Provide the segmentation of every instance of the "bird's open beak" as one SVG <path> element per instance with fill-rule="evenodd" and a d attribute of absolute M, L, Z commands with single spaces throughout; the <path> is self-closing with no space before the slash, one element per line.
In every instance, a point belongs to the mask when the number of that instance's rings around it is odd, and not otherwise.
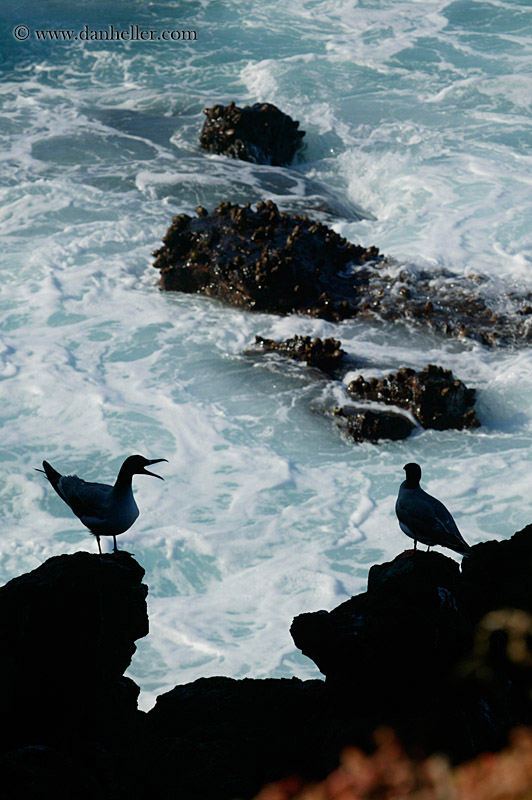
<path fill-rule="evenodd" d="M 158 478 L 162 480 L 164 480 L 164 478 L 150 471 L 145 468 L 143 468 L 143 474 L 147 474 Z M 148 464 L 150 465 L 161 462 L 168 462 L 168 460 L 164 458 L 162 459 L 158 459 L 148 460 Z"/>

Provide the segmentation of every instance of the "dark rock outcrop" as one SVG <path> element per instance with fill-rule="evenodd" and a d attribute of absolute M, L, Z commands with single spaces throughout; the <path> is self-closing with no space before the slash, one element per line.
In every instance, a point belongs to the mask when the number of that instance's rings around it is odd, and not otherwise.
<path fill-rule="evenodd" d="M 474 621 L 478 621 L 489 612 L 503 608 L 513 608 L 520 609 L 532 614 L 532 525 L 528 525 L 509 539 L 504 541 L 492 541 L 480 543 L 474 547 L 474 558 L 465 558 L 462 563 L 462 571 L 464 590 L 470 615 Z"/>
<path fill-rule="evenodd" d="M 309 366 L 314 367 L 328 374 L 335 374 L 340 368 L 347 354 L 341 348 L 341 343 L 333 338 L 321 339 L 317 337 L 313 339 L 309 336 L 295 336 L 289 339 L 279 342 L 256 335 L 255 340 L 255 350 L 250 352 L 260 351 L 265 353 L 274 352 L 284 357 L 305 363 Z"/>
<path fill-rule="evenodd" d="M 475 402 L 475 390 L 466 387 L 462 381 L 455 379 L 451 371 L 434 365 L 428 365 L 420 372 L 406 367 L 379 380 L 375 378 L 366 381 L 361 375 L 349 383 L 348 392 L 354 399 L 376 401 L 408 409 L 424 428 L 433 428 L 439 430 L 451 428 L 458 429 L 478 427 L 480 423 L 472 407 Z"/>
<path fill-rule="evenodd" d="M 367 592 L 352 598 L 330 612 L 301 615 L 294 620 L 291 630 L 296 645 L 313 660 L 330 681 L 348 684 L 354 688 L 363 684 L 365 690 L 380 691 L 387 698 L 418 691 L 428 677 L 430 683 L 441 684 L 443 676 L 448 674 L 461 649 L 460 623 L 461 615 L 456 599 L 460 568 L 456 562 L 440 554 L 419 552 L 409 558 L 397 557 L 392 563 L 373 566 L 370 571 Z"/>
<path fill-rule="evenodd" d="M 211 153 L 222 154 L 249 162 L 279 166 L 290 164 L 301 145 L 305 132 L 298 129 L 299 123 L 278 109 L 275 105 L 267 103 L 258 103 L 240 108 L 233 102 L 226 106 L 218 104 L 203 111 L 206 116 L 200 138 L 200 146 Z"/>
<path fill-rule="evenodd" d="M 334 321 L 355 317 L 392 321 L 402 320 L 424 325 L 437 333 L 476 340 L 486 344 L 503 344 L 529 341 L 532 337 L 532 316 L 522 310 L 531 306 L 532 290 L 496 288 L 490 297 L 484 281 L 474 277 L 461 277 L 446 271 L 437 274 L 422 269 L 402 268 L 380 257 L 377 248 L 352 244 L 328 227 L 307 217 L 281 213 L 272 201 L 258 203 L 256 209 L 222 201 L 211 214 L 201 206 L 196 208 L 197 218 L 182 214 L 175 217 L 163 240 L 163 246 L 154 252 L 154 266 L 161 271 L 160 286 L 165 290 L 205 294 L 241 308 L 284 314 L 298 312 Z"/>
<path fill-rule="evenodd" d="M 404 740 L 426 750 L 440 749 L 461 760 L 484 750 L 501 748 L 509 731 L 518 724 L 532 724 L 532 525 L 507 540 L 474 545 L 472 555 L 463 559 L 461 572 L 455 561 L 435 552 L 410 551 L 389 563 L 371 567 L 367 592 L 352 598 L 330 612 L 321 611 L 296 617 L 290 630 L 296 644 L 327 677 L 328 688 L 360 717 L 394 725 Z"/>
<path fill-rule="evenodd" d="M 0 773 L 2 777 L 2 800 L 103 800 L 106 795 L 100 781 L 91 774 L 92 770 L 74 757 L 70 757 L 63 751 L 40 745 L 30 745 L 26 747 L 0 754 Z M 100 761 L 99 754 L 95 754 L 94 763 Z M 74 744 L 79 745 L 77 738 Z"/>
<path fill-rule="evenodd" d="M 357 442 L 369 441 L 374 443 L 380 440 L 398 440 L 407 438 L 415 427 L 411 420 L 402 414 L 375 409 L 360 408 L 349 406 L 334 409 L 334 414 L 340 422 L 340 426 L 350 438 Z"/>
<path fill-rule="evenodd" d="M 60 796 L 58 771 L 63 783 L 79 781 L 79 797 L 137 797 L 139 781 L 137 770 L 137 740 L 143 717 L 137 710 L 138 686 L 123 675 L 135 650 L 135 640 L 148 634 L 146 598 L 147 588 L 142 583 L 144 571 L 132 557 L 125 552 L 103 557 L 83 552 L 50 558 L 35 570 L 11 581 L 0 589 L 0 684 L 3 690 L 3 699 L 0 709 L 0 749 L 2 753 L 2 772 L 19 786 L 21 773 L 40 790 L 38 797 Z"/>
<path fill-rule="evenodd" d="M 126 553 L 101 557 L 86 553 L 53 558 L 0 589 L 0 677 L 4 694 L 0 715 L 0 762 L 3 799 L 168 800 L 178 797 L 224 800 L 253 797 L 264 783 L 297 773 L 305 779 L 320 779 L 333 770 L 345 745 L 370 746 L 373 731 L 382 723 L 392 726 L 416 755 L 441 750 L 459 761 L 483 751 L 501 747 L 509 730 L 519 724 L 532 724 L 532 525 L 507 541 L 478 544 L 461 565 L 439 553 L 409 552 L 370 570 L 367 591 L 332 610 L 296 616 L 291 629 L 297 645 L 319 666 L 327 681 L 201 679 L 162 695 L 147 716 L 136 709 L 137 686 L 122 676 L 135 648 L 134 641 L 148 631 L 142 568 Z"/>
<path fill-rule="evenodd" d="M 396 373 L 381 379 L 372 378 L 367 381 L 360 375 L 348 384 L 347 391 L 355 401 L 379 403 L 397 406 L 410 412 L 422 428 L 434 428 L 439 430 L 472 428 L 481 426 L 473 408 L 476 397 L 476 392 L 454 377 L 452 371 L 433 365 L 429 365 L 417 372 L 410 368 L 402 368 Z M 244 352 L 251 354 L 258 352 L 273 353 L 305 363 L 337 378 L 350 367 L 349 357 L 341 347 L 341 342 L 332 338 L 323 339 L 297 335 L 289 339 L 279 342 L 259 336 L 255 336 L 255 348 Z M 361 405 L 347 405 L 334 409 L 334 414 L 340 426 L 347 436 L 355 442 L 404 439 L 408 437 L 416 425 L 409 417 L 402 413 Z"/>
<path fill-rule="evenodd" d="M 224 677 L 215 677 L 176 687 L 158 698 L 156 705 L 148 714 L 148 723 L 158 743 L 154 751 L 150 773 L 153 777 L 153 794 L 162 800 L 171 800 L 175 797 L 198 798 L 202 800 L 216 800 L 220 798 L 251 797 L 267 782 L 295 774 L 311 778 L 321 776 L 337 762 L 339 741 L 335 735 L 327 744 L 320 720 L 327 714 L 327 698 L 322 681 L 304 681 L 293 679 L 236 680 Z"/>
<path fill-rule="evenodd" d="M 326 226 L 303 217 L 281 213 L 272 201 L 258 203 L 256 208 L 221 202 L 215 211 L 210 213 L 198 206 L 196 219 L 183 214 L 176 217 L 163 240 L 165 246 L 154 252 L 154 266 L 161 271 L 162 289 L 189 292 L 201 292 L 236 306 L 252 310 L 266 310 L 284 314 L 297 311 L 332 320 L 338 320 L 353 316 L 359 301 L 358 287 L 364 285 L 366 273 L 364 269 L 347 274 L 348 267 L 363 264 L 378 257 L 376 248 L 367 249 L 350 243 Z"/>

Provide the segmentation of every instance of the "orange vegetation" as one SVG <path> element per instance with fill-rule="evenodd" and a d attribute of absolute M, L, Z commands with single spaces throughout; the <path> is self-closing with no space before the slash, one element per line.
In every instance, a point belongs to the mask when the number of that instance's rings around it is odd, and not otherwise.
<path fill-rule="evenodd" d="M 342 754 L 339 767 L 324 780 L 318 783 L 309 784 L 293 777 L 265 786 L 254 800 L 394 800 L 401 797 L 410 800 L 532 800 L 532 729 L 520 728 L 512 733 L 508 746 L 499 753 L 482 754 L 472 761 L 453 767 L 444 756 L 434 755 L 424 760 L 415 760 L 407 755 L 395 735 L 390 730 L 380 730 L 376 736 L 376 749 L 370 756 L 355 748 L 347 748 Z"/>

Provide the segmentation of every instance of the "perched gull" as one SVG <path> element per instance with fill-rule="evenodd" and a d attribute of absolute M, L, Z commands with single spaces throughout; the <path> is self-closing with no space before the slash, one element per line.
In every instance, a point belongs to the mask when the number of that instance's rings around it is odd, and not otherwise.
<path fill-rule="evenodd" d="M 131 455 L 123 462 L 114 485 L 87 482 L 75 475 L 65 476 L 57 472 L 47 461 L 43 461 L 44 472 L 54 489 L 75 514 L 97 539 L 99 550 L 101 555 L 100 536 L 113 536 L 114 551 L 117 552 L 116 536 L 128 530 L 138 517 L 139 511 L 133 495 L 132 486 L 132 476 L 136 474 L 147 474 L 164 480 L 161 476 L 154 474 L 145 467 L 168 459 L 147 459 L 139 455 Z"/>
<path fill-rule="evenodd" d="M 443 546 L 462 554 L 469 554 L 471 550 L 470 546 L 465 542 L 451 514 L 443 504 L 420 488 L 421 468 L 417 463 L 408 463 L 403 467 L 406 473 L 406 478 L 400 486 L 395 508 L 401 530 L 410 537 L 414 539 L 414 550 L 418 540 L 430 547 L 436 545 Z"/>

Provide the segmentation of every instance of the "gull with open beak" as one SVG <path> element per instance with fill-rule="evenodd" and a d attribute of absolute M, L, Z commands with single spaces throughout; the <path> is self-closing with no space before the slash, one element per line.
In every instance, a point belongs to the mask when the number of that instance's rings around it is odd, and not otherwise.
<path fill-rule="evenodd" d="M 168 459 L 147 459 L 140 455 L 131 455 L 123 462 L 114 485 L 87 482 L 75 475 L 60 475 L 47 461 L 43 461 L 43 470 L 54 489 L 73 512 L 97 539 L 100 554 L 102 554 L 100 536 L 113 536 L 114 552 L 117 552 L 116 536 L 128 530 L 139 516 L 139 511 L 133 495 L 132 486 L 132 477 L 136 474 L 152 475 L 163 480 L 161 476 L 149 471 L 146 467 Z"/>

